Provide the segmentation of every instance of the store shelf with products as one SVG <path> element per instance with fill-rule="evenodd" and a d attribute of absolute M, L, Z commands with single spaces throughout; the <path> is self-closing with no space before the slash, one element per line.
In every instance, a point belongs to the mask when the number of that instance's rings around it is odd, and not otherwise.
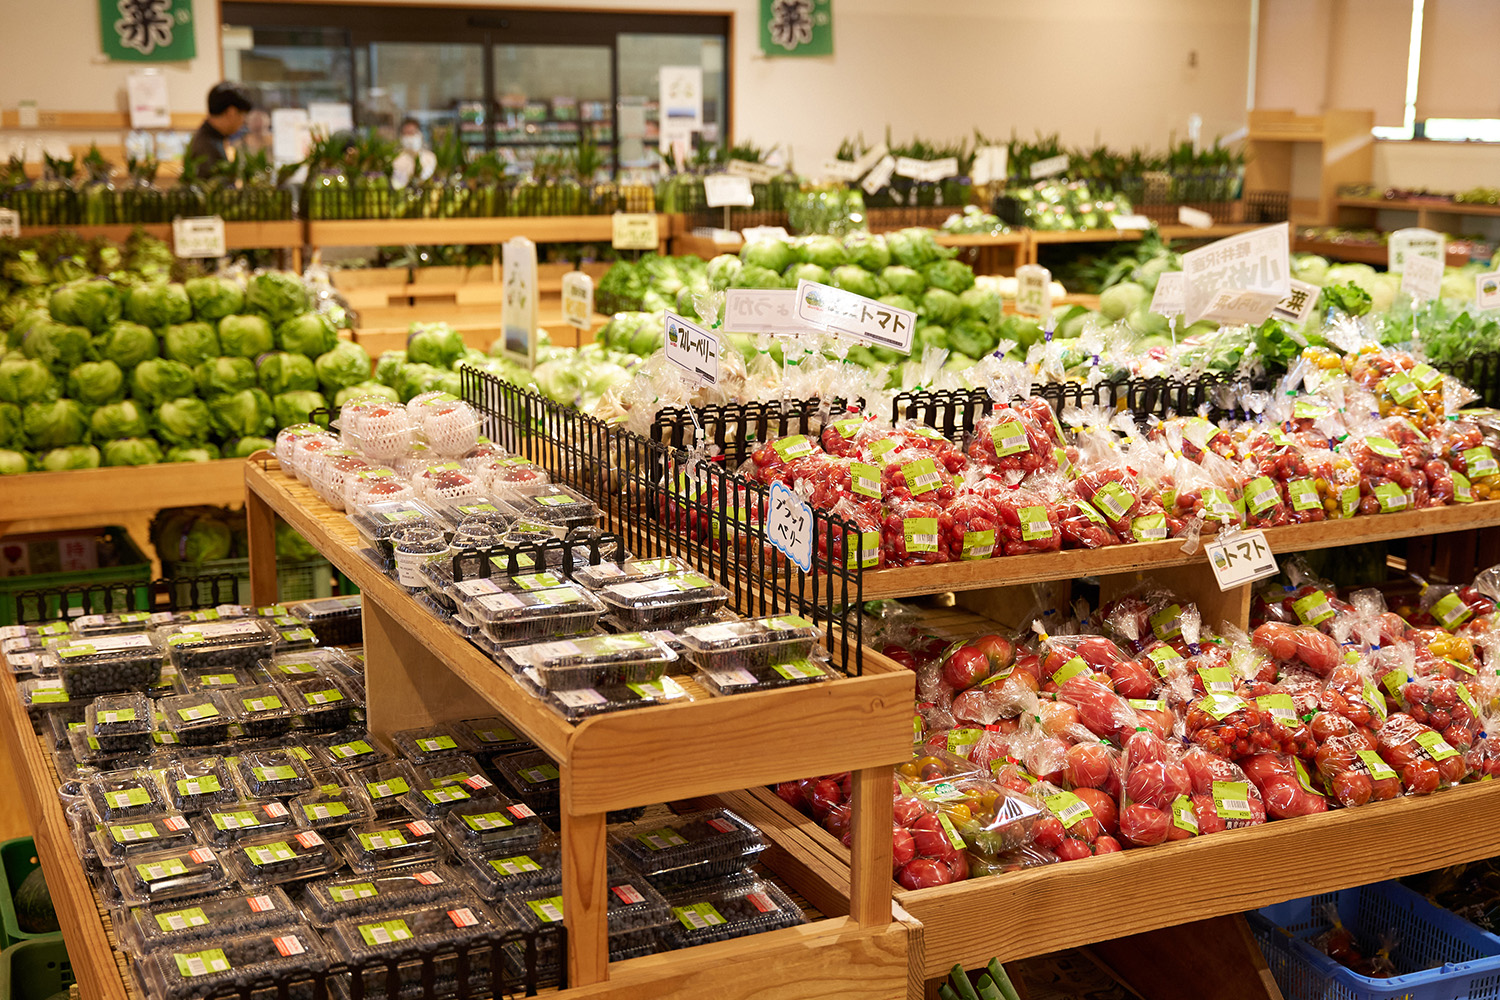
<path fill-rule="evenodd" d="M 1388 247 L 1382 243 L 1362 243 L 1315 239 L 1295 236 L 1292 243 L 1293 252 L 1311 253 L 1331 259 L 1349 262 L 1363 263 L 1382 268 L 1387 266 L 1389 259 Z M 1468 263 L 1469 254 L 1461 250 L 1454 250 L 1451 243 L 1445 254 L 1445 266 L 1460 267 Z"/>
<path fill-rule="evenodd" d="M 605 957 L 604 909 L 605 811 L 709 794 L 827 769 L 856 771 L 855 830 L 862 870 L 880 871 L 890 864 L 890 786 L 892 765 L 908 754 L 912 677 L 893 662 L 867 659 L 865 674 L 794 690 L 772 691 L 603 715 L 573 726 L 545 707 L 472 645 L 459 638 L 359 553 L 353 527 L 270 461 L 245 466 L 254 600 L 274 599 L 274 518 L 285 519 L 362 589 L 370 727 L 377 734 L 471 714 L 477 698 L 497 708 L 559 765 L 562 772 L 564 883 L 572 984 L 579 986 L 615 979 Z M 718 990 L 748 990 L 734 977 L 807 974 L 821 962 L 848 963 L 846 985 L 830 984 L 830 996 L 897 996 L 905 992 L 905 927 L 893 921 L 882 881 L 859 878 L 848 897 L 850 918 L 839 917 L 723 947 L 728 963 L 715 971 L 712 953 L 697 950 L 645 959 L 622 974 L 622 991 L 640 975 L 661 983 L 714 982 Z M 751 972 L 733 962 L 764 962 L 764 972 Z M 715 750 L 695 756 L 689 748 L 702 745 Z"/>
<path fill-rule="evenodd" d="M 299 219 L 264 222 L 225 222 L 225 245 L 228 250 L 257 249 L 297 249 L 303 244 L 303 223 Z M 123 223 L 111 225 L 27 226 L 21 229 L 21 237 L 34 237 L 43 236 L 63 228 L 76 233 L 83 239 L 102 238 L 119 243 L 127 239 L 138 228 L 159 239 L 171 241 L 173 226 L 168 223 L 128 224 Z"/>

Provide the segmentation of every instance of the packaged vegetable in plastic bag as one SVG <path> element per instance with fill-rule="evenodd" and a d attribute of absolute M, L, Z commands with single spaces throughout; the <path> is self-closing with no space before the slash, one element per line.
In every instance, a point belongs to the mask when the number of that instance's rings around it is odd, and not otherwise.
<path fill-rule="evenodd" d="M 907 448 L 889 452 L 882 458 L 882 494 L 886 501 L 922 500 L 946 507 L 956 498 L 957 491 L 952 474 L 938 457 L 929 450 L 921 448 Z"/>
<path fill-rule="evenodd" d="M 1045 498 L 1049 509 L 1049 520 L 1055 520 L 1058 525 L 1064 547 L 1091 549 L 1121 544 L 1122 540 L 1095 506 L 1081 496 L 1075 483 L 1065 482 L 1056 476 L 1035 478 L 1028 481 L 1029 485 Z"/>
<path fill-rule="evenodd" d="M 1273 819 L 1279 819 L 1325 812 L 1328 808 L 1326 795 L 1314 773 L 1299 758 L 1277 753 L 1262 753 L 1253 755 L 1238 762 L 1246 775 L 1260 792 L 1268 816 Z"/>
<path fill-rule="evenodd" d="M 1371 801 L 1383 801 L 1398 797 L 1402 792 L 1401 781 L 1396 771 L 1386 762 L 1378 751 L 1375 741 L 1368 733 L 1354 730 L 1329 736 L 1321 742 L 1314 758 L 1323 783 L 1333 797 L 1345 807 L 1362 805 Z"/>
<path fill-rule="evenodd" d="M 1166 743 L 1158 736 L 1146 730 L 1136 730 L 1126 741 L 1122 757 L 1123 772 L 1121 809 L 1119 819 L 1121 840 L 1132 846 L 1150 846 L 1171 839 L 1185 839 L 1192 833 L 1173 823 L 1173 806 L 1191 790 L 1190 775 L 1185 765 L 1173 758 Z"/>
<path fill-rule="evenodd" d="M 1200 747 L 1192 747 L 1183 754 L 1182 762 L 1189 775 L 1191 787 L 1191 805 L 1200 836 L 1260 824 L 1266 822 L 1266 810 L 1258 788 L 1251 782 L 1239 766 Z"/>
<path fill-rule="evenodd" d="M 1057 508 L 1048 502 L 1045 496 L 1024 485 L 1010 487 L 988 476 L 977 489 L 993 501 L 999 519 L 997 531 L 999 548 L 1004 555 L 1020 555 L 1060 550 L 1064 540 Z"/>
<path fill-rule="evenodd" d="M 805 435 L 797 434 L 773 438 L 761 444 L 752 452 L 746 468 L 742 471 L 757 481 L 768 485 L 777 480 L 790 487 L 799 476 L 810 472 L 823 452 L 817 444 Z"/>
<path fill-rule="evenodd" d="M 1280 662 L 1298 661 L 1320 677 L 1327 677 L 1342 660 L 1342 655 L 1337 641 L 1314 628 L 1288 625 L 1278 622 L 1268 622 L 1254 629 L 1251 638 L 1253 645 Z"/>
<path fill-rule="evenodd" d="M 949 552 L 962 549 L 962 536 L 956 535 L 955 520 L 938 503 L 915 499 L 897 500 L 887 502 L 883 510 L 881 545 L 884 565 L 889 567 L 938 563 L 951 561 Z"/>
<path fill-rule="evenodd" d="M 1405 790 L 1412 795 L 1425 795 L 1444 787 L 1461 782 L 1468 772 L 1463 756 L 1433 729 L 1420 723 L 1405 713 L 1395 713 L 1386 720 L 1377 733 L 1377 746 L 1379 754 L 1397 773 Z"/>

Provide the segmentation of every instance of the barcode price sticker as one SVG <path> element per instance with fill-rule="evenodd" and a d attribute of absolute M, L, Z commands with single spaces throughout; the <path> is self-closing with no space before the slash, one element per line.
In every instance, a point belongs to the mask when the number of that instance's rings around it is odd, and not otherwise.
<path fill-rule="evenodd" d="M 299 938 L 294 935 L 285 935 L 274 938 L 274 943 L 279 953 L 284 957 L 288 957 L 302 954 L 307 950 Z"/>
<path fill-rule="evenodd" d="M 692 379 L 702 384 L 717 385 L 719 380 L 719 355 L 720 345 L 718 335 L 693 323 L 668 310 L 665 317 L 665 352 L 667 360 L 680 369 Z"/>
<path fill-rule="evenodd" d="M 813 511 L 805 500 L 784 484 L 778 481 L 773 482 L 769 498 L 770 510 L 766 525 L 766 533 L 773 546 L 806 573 L 811 569 L 813 533 Z"/>
<path fill-rule="evenodd" d="M 591 276 L 581 271 L 572 271 L 564 275 L 562 285 L 563 318 L 568 324 L 580 329 L 589 329 L 594 308 L 594 284 Z"/>
<path fill-rule="evenodd" d="M 470 908 L 461 908 L 454 910 L 448 911 L 447 915 L 456 927 L 462 928 L 475 926 L 479 921 Z"/>
<path fill-rule="evenodd" d="M 1261 529 L 1220 535 L 1205 546 L 1207 556 L 1221 590 L 1226 590 L 1273 576 L 1279 571 L 1276 561 Z"/>

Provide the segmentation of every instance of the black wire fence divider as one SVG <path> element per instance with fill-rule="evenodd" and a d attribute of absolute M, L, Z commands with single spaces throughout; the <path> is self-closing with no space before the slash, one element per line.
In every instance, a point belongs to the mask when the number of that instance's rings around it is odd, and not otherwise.
<path fill-rule="evenodd" d="M 553 481 L 576 489 L 599 505 L 602 522 L 619 536 L 628 552 L 638 558 L 680 557 L 731 591 L 735 608 L 749 616 L 795 613 L 811 619 L 824 630 L 826 644 L 851 674 L 863 673 L 860 565 L 863 532 L 842 518 L 814 510 L 811 517 L 812 553 L 809 567 L 803 571 L 773 547 L 767 533 L 770 493 L 766 485 L 731 471 L 723 455 L 714 455 L 707 445 L 687 449 L 670 447 L 520 388 L 485 372 L 462 368 L 462 396 L 481 413 L 489 439 L 513 454 L 526 457 L 546 470 Z"/>

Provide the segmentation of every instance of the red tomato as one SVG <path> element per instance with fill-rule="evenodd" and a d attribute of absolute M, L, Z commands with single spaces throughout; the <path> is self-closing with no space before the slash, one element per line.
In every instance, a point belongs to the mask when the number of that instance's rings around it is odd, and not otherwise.
<path fill-rule="evenodd" d="M 1121 844 L 1114 838 L 1106 835 L 1098 838 L 1093 845 L 1094 849 L 1094 853 L 1100 855 L 1119 852 L 1123 849 Z"/>
<path fill-rule="evenodd" d="M 955 880 L 953 874 L 948 866 L 937 861 L 918 857 L 907 864 L 897 873 L 897 881 L 906 889 L 913 890 L 948 884 Z"/>
<path fill-rule="evenodd" d="M 898 871 L 915 857 L 916 851 L 914 839 L 909 831 L 898 826 L 893 829 L 893 860 L 894 870 Z"/>
<path fill-rule="evenodd" d="M 1065 829 L 1060 820 L 1055 817 L 1049 816 L 1038 821 L 1033 829 L 1033 842 L 1038 846 L 1055 852 L 1064 841 Z"/>
<path fill-rule="evenodd" d="M 1056 850 L 1059 859 L 1063 861 L 1077 860 L 1091 856 L 1093 852 L 1089 843 L 1070 837 L 1065 839 Z"/>
<path fill-rule="evenodd" d="M 830 813 L 832 809 L 844 801 L 844 795 L 839 783 L 833 779 L 824 778 L 816 783 L 811 790 L 810 800 L 814 816 L 821 820 Z"/>
<path fill-rule="evenodd" d="M 1076 788 L 1082 787 L 1099 788 L 1104 786 L 1110 774 L 1113 761 L 1111 751 L 1101 743 L 1086 743 L 1070 746 L 1065 755 L 1064 778 L 1071 787 Z"/>
<path fill-rule="evenodd" d="M 969 641 L 969 645 L 983 652 L 989 660 L 992 673 L 1002 671 L 1015 662 L 1015 647 L 1009 640 L 999 635 L 986 634 Z"/>
<path fill-rule="evenodd" d="M 980 649 L 967 645 L 953 652 L 944 663 L 942 678 L 956 690 L 963 690 L 971 687 L 988 677 L 991 671 L 990 659 Z"/>
<path fill-rule="evenodd" d="M 1073 793 L 1088 805 L 1094 817 L 1099 822 L 1105 833 L 1112 834 L 1118 831 L 1118 811 L 1114 798 L 1096 788 L 1076 788 Z"/>
<path fill-rule="evenodd" d="M 1136 803 L 1126 807 L 1120 814 L 1120 834 L 1125 841 L 1136 846 L 1150 846 L 1164 842 L 1167 838 L 1171 824 L 1170 816 L 1162 809 Z"/>

